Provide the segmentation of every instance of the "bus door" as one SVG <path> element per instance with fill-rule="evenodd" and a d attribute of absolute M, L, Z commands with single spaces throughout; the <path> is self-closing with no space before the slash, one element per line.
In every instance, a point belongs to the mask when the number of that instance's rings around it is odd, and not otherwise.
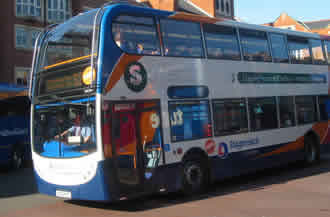
<path fill-rule="evenodd" d="M 128 104 L 115 104 L 113 108 L 114 112 L 112 121 L 113 125 L 112 132 L 113 144 L 115 144 L 114 153 L 116 161 L 117 175 L 120 188 L 120 196 L 127 196 L 152 190 L 150 186 L 154 170 L 157 166 L 160 158 L 162 137 L 161 137 L 159 113 L 157 109 L 149 106 L 156 105 L 155 103 L 130 103 Z"/>

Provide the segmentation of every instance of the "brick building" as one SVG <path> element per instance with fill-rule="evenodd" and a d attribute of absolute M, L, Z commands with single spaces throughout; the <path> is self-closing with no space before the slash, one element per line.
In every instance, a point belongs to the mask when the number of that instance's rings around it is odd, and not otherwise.
<path fill-rule="evenodd" d="M 100 6 L 110 0 L 3 0 L 0 9 L 2 16 L 7 22 L 1 22 L 0 27 L 3 32 L 0 41 L 0 46 L 2 50 L 0 61 L 0 82 L 4 82 L 22 85 L 26 85 L 28 81 L 31 67 L 33 53 L 34 43 L 39 33 L 47 26 L 54 23 L 59 23 L 81 12 Z M 234 0 L 135 0 L 152 8 L 174 11 L 182 11 L 214 17 L 219 17 L 234 18 Z"/>
<path fill-rule="evenodd" d="M 325 20 L 313 21 L 302 22 L 295 19 L 291 17 L 286 13 L 282 13 L 274 22 L 263 24 L 265 25 L 274 27 L 283 28 L 299 31 L 308 32 L 312 32 L 317 33 L 322 35 L 326 35 L 330 36 L 330 19 Z"/>

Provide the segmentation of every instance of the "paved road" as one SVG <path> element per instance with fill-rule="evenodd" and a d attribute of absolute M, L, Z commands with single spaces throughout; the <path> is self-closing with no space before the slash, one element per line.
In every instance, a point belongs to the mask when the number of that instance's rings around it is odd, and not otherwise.
<path fill-rule="evenodd" d="M 104 204 L 87 202 L 67 201 L 37 194 L 30 168 L 14 173 L 0 173 L 0 217 L 20 217 L 24 216 L 35 217 L 95 217 L 112 216 L 117 217 L 128 216 L 147 217 L 151 216 L 164 217 L 296 217 L 330 217 L 330 155 L 323 157 L 320 165 L 304 168 L 297 164 L 293 164 L 287 167 L 278 168 L 220 182 L 211 187 L 208 193 L 192 198 L 185 198 L 177 194 L 149 196 L 132 201 L 128 201 L 115 204 Z"/>

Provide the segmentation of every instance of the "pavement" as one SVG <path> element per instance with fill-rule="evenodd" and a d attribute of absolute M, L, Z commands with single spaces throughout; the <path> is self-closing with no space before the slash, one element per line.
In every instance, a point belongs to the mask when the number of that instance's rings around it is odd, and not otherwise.
<path fill-rule="evenodd" d="M 322 157 L 321 163 L 307 168 L 302 167 L 299 163 L 292 164 L 274 169 L 270 169 L 251 174 L 222 181 L 211 186 L 208 192 L 197 196 L 188 198 L 176 193 L 165 195 L 152 195 L 134 200 L 115 203 L 101 203 L 78 201 L 68 201 L 38 194 L 35 186 L 31 168 L 9 173 L 0 173 L 0 217 L 19 217 L 23 216 L 42 217 L 95 217 L 112 216 L 117 217 L 130 216 L 147 217 L 152 216 L 163 217 L 296 217 L 330 217 L 330 154 Z"/>

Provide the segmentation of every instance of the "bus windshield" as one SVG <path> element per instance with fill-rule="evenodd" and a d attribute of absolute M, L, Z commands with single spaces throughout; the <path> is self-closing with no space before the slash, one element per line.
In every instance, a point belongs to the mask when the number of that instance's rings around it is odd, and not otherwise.
<path fill-rule="evenodd" d="M 45 37 L 41 46 L 41 50 L 39 58 L 39 71 L 47 69 L 64 64 L 65 63 L 72 62 L 88 58 L 91 54 L 93 30 L 94 19 L 98 10 L 94 10 L 89 12 L 79 15 L 73 18 L 49 31 Z"/>
<path fill-rule="evenodd" d="M 70 158 L 83 156 L 96 151 L 95 130 L 94 112 L 91 105 L 77 103 L 77 104 L 64 105 L 49 107 L 36 107 L 34 114 L 34 141 L 33 150 L 41 156 L 55 158 Z"/>

